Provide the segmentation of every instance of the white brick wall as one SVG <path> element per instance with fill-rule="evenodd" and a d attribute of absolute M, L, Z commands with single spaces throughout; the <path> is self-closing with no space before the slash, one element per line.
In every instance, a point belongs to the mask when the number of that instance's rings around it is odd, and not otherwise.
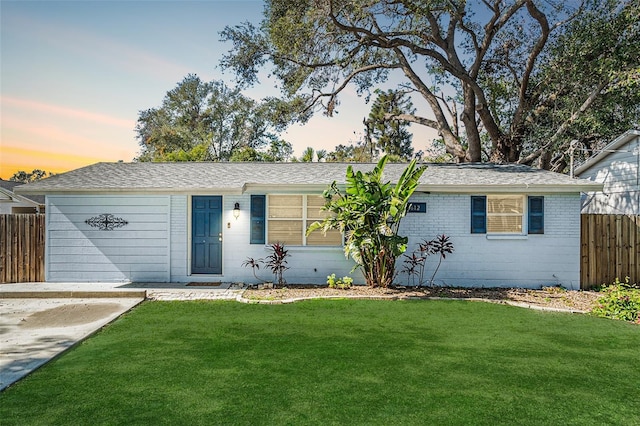
<path fill-rule="evenodd" d="M 529 235 L 512 239 L 489 239 L 486 234 L 470 234 L 470 195 L 452 194 L 432 194 L 416 196 L 415 201 L 427 201 L 427 214 L 408 214 L 401 228 L 400 235 L 409 235 L 409 254 L 423 238 L 429 240 L 442 233 L 450 237 L 456 251 L 444 259 L 435 280 L 438 285 L 487 287 L 504 286 L 535 287 L 560 284 L 568 288 L 579 288 L 580 219 L 580 195 L 545 195 L 545 233 L 541 235 Z M 427 261 L 428 267 L 425 276 L 429 278 L 437 262 L 437 256 L 431 256 Z M 407 276 L 399 275 L 398 282 L 407 283 Z"/>
<path fill-rule="evenodd" d="M 47 276 L 49 281 L 115 281 L 119 280 L 188 282 L 213 280 L 255 282 L 251 269 L 241 266 L 248 257 L 263 258 L 270 254 L 265 245 L 249 245 L 250 195 L 223 195 L 223 274 L 218 276 L 190 275 L 190 207 L 190 197 L 185 195 L 143 197 L 135 196 L 83 197 L 58 196 L 48 197 Z M 444 260 L 436 278 L 436 284 L 456 286 L 512 286 L 535 287 L 560 284 L 569 288 L 579 288 L 580 210 L 580 194 L 562 195 L 545 195 L 545 234 L 523 236 L 517 239 L 492 239 L 483 234 L 470 234 L 470 194 L 417 194 L 412 201 L 427 203 L 427 213 L 411 213 L 404 219 L 400 233 L 409 236 L 409 254 L 422 239 L 431 239 L 443 233 L 451 238 L 455 251 Z M 339 276 L 351 275 L 357 284 L 364 282 L 359 272 L 349 273 L 354 263 L 345 257 L 341 248 L 307 247 L 289 247 L 290 253 L 285 279 L 290 283 L 325 283 L 327 275 L 334 273 Z M 130 220 L 129 225 L 119 231 L 101 232 L 93 231 L 84 224 L 85 218 L 102 213 L 112 213 Z M 433 255 L 428 261 L 426 278 L 430 277 L 437 260 Z M 235 202 L 240 202 L 241 216 L 236 220 L 231 213 Z M 259 276 L 272 280 L 271 272 L 260 268 Z M 408 281 L 401 273 L 396 281 L 401 284 Z"/>

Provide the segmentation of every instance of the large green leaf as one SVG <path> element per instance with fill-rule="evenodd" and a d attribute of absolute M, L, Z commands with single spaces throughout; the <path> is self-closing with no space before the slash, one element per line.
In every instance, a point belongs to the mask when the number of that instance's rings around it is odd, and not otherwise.
<path fill-rule="evenodd" d="M 395 261 L 406 249 L 408 238 L 397 234 L 400 221 L 405 215 L 408 201 L 418 185 L 420 177 L 425 170 L 424 166 L 417 167 L 415 159 L 408 165 L 395 185 L 382 181 L 388 159 L 385 155 L 370 172 L 354 171 L 352 166 L 347 167 L 345 188 L 342 192 L 335 182 L 323 192 L 326 201 L 323 210 L 333 213 L 322 221 L 311 224 L 307 231 L 307 235 L 316 230 L 338 229 L 345 234 L 344 252 L 347 257 L 351 257 L 362 270 L 369 285 L 388 285 L 394 275 Z"/>

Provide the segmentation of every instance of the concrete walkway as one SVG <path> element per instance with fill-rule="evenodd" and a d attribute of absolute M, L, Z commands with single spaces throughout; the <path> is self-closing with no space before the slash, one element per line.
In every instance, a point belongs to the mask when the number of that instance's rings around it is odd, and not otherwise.
<path fill-rule="evenodd" d="M 219 299 L 233 300 L 244 291 L 244 286 L 240 283 L 205 283 L 196 285 L 184 283 L 12 283 L 10 284 L 0 284 L 0 299 L 17 298 L 77 298 L 118 297 L 140 297 L 155 300 L 199 300 L 204 299 L 208 300 Z"/>
<path fill-rule="evenodd" d="M 185 283 L 21 283 L 17 284 L 0 284 L 0 391 L 19 380 L 49 361 L 90 336 L 146 299 L 157 300 L 234 300 L 241 295 L 244 286 L 230 283 L 190 286 Z"/>

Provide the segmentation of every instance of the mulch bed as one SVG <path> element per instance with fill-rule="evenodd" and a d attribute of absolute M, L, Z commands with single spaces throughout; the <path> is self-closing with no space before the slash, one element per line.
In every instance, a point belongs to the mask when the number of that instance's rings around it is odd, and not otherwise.
<path fill-rule="evenodd" d="M 510 302 L 559 309 L 565 309 L 585 312 L 590 311 L 594 303 L 600 296 L 598 292 L 566 290 L 556 287 L 546 287 L 539 290 L 512 288 L 462 288 L 440 287 L 427 288 L 423 287 L 417 289 L 401 287 L 395 288 L 373 288 L 366 286 L 355 286 L 345 290 L 329 288 L 325 286 L 299 285 L 288 285 L 282 288 L 262 289 L 251 288 L 244 291 L 243 296 L 251 300 L 280 300 L 306 298 L 333 297 L 358 297 L 399 299 L 422 298 L 484 299 L 499 302 Z"/>

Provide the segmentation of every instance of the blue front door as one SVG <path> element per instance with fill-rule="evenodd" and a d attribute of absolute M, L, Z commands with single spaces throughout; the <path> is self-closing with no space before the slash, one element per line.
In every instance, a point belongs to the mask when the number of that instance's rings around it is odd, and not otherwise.
<path fill-rule="evenodd" d="M 222 196 L 194 196 L 192 199 L 192 265 L 191 272 L 195 274 L 222 274 Z"/>

